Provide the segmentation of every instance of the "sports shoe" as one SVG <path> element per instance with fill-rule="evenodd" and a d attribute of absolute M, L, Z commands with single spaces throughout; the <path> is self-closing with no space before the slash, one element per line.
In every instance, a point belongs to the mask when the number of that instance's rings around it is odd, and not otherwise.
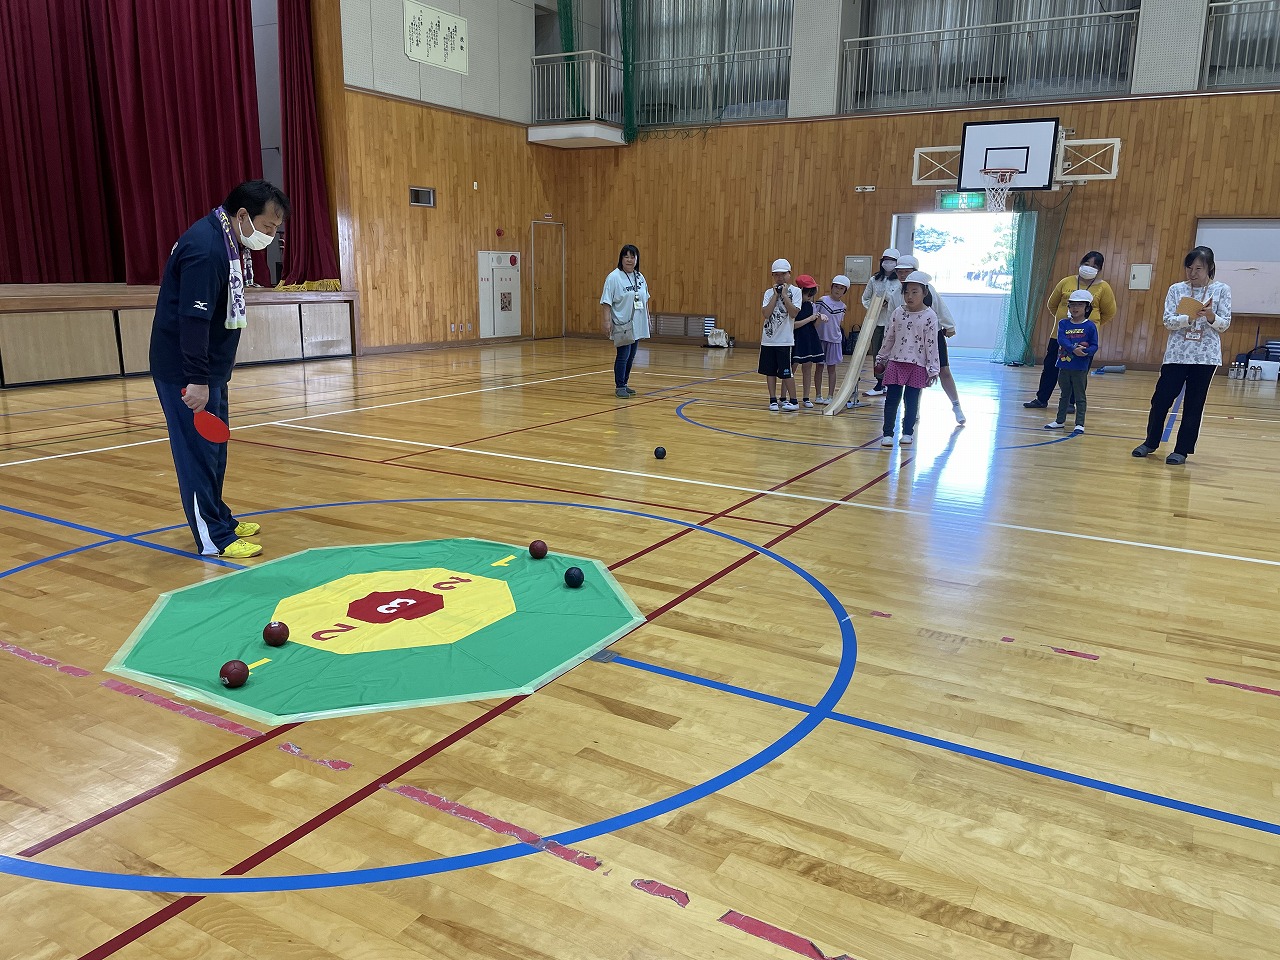
<path fill-rule="evenodd" d="M 1065 428 L 1065 422 L 1061 421 L 1054 421 L 1044 425 L 1044 429 L 1048 430 L 1061 429 Z"/>
<path fill-rule="evenodd" d="M 864 392 L 864 396 L 872 397 L 885 395 L 886 391 L 884 387 L 874 387 L 873 388 Z"/>
<path fill-rule="evenodd" d="M 637 395 L 637 391 L 629 387 L 625 387 L 626 392 L 628 396 L 633 397 Z"/>
<path fill-rule="evenodd" d="M 1172 465 L 1181 465 L 1185 464 L 1188 455 L 1175 452 L 1170 454 L 1166 459 L 1166 463 Z"/>
<path fill-rule="evenodd" d="M 244 539 L 255 536 L 260 532 L 261 528 L 259 523 L 248 521 L 243 521 L 238 523 L 234 531 L 237 538 Z"/>
<path fill-rule="evenodd" d="M 904 433 L 900 436 L 899 441 L 900 445 L 909 445 L 913 443 L 913 434 L 909 433 Z"/>
<path fill-rule="evenodd" d="M 1084 433 L 1085 429 L 1083 425 L 1076 425 L 1071 433 L 1074 435 L 1080 435 Z"/>
<path fill-rule="evenodd" d="M 1047 408 L 1048 404 L 1047 401 L 1041 401 L 1037 398 L 1022 404 L 1026 408 Z"/>
<path fill-rule="evenodd" d="M 623 399 L 628 399 L 631 395 L 626 388 L 620 387 L 615 389 L 615 397 Z"/>
<path fill-rule="evenodd" d="M 1155 451 L 1156 447 L 1149 447 L 1144 443 L 1135 448 L 1132 452 L 1132 456 L 1136 458 L 1144 458 Z"/>
<path fill-rule="evenodd" d="M 830 404 L 830 397 L 818 396 L 813 400 L 817 405 L 824 406 Z"/>
<path fill-rule="evenodd" d="M 218 556 L 234 559 L 244 559 L 254 557 L 262 553 L 262 546 L 243 539 L 237 539 L 222 550 Z"/>
<path fill-rule="evenodd" d="M 789 412 L 793 412 L 799 410 L 799 406 L 795 401 L 789 400 L 781 402 L 781 410 Z"/>
<path fill-rule="evenodd" d="M 894 438 L 892 435 L 887 434 L 882 436 L 880 443 L 882 447 L 889 447 L 893 446 Z"/>
<path fill-rule="evenodd" d="M 813 401 L 808 398 L 804 398 L 802 402 L 803 407 L 807 409 L 813 409 L 814 405 Z"/>
<path fill-rule="evenodd" d="M 780 408 L 778 402 L 774 401 L 769 403 L 769 411 L 777 412 Z"/>
<path fill-rule="evenodd" d="M 953 410 L 956 420 L 959 425 L 964 425 L 966 422 L 966 418 L 961 408 L 959 401 L 955 401 L 953 404 Z"/>

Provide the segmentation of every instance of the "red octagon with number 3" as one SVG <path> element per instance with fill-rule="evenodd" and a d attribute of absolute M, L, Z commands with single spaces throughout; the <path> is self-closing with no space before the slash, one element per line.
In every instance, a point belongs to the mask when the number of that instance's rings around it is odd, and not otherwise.
<path fill-rule="evenodd" d="M 367 623 L 384 624 L 399 620 L 416 620 L 444 609 L 444 596 L 410 588 L 401 591 L 387 592 L 374 592 L 349 604 L 346 616 Z"/>

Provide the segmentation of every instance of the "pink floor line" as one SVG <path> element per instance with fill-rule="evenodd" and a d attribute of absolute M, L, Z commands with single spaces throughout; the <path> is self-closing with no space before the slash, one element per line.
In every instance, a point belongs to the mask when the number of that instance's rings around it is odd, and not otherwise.
<path fill-rule="evenodd" d="M 1280 696 L 1280 690 L 1273 689 L 1230 681 L 1209 677 L 1205 679 L 1211 684 L 1224 685 L 1251 692 Z"/>
<path fill-rule="evenodd" d="M 300 759 L 337 771 L 344 771 L 353 768 L 353 763 L 338 759 L 333 760 L 317 759 L 305 754 L 299 746 L 291 742 L 286 742 L 279 745 L 278 749 Z"/>
<path fill-rule="evenodd" d="M 586 853 L 546 840 L 529 830 L 444 798 L 431 792 L 407 785 L 396 787 L 384 783 L 383 788 L 414 801 L 475 824 L 498 834 L 512 837 L 576 866 L 593 871 L 602 867 L 601 861 Z"/>
<path fill-rule="evenodd" d="M 131 696 L 139 698 L 146 702 L 245 738 L 251 739 L 263 736 L 262 732 L 242 725 L 236 722 L 133 686 L 114 679 L 109 679 L 100 684 L 104 687 Z"/>
<path fill-rule="evenodd" d="M 1099 655 L 1082 652 L 1059 647 L 1049 646 L 1049 649 L 1056 653 L 1075 657 L 1095 661 L 1100 659 Z"/>
<path fill-rule="evenodd" d="M 873 617 L 886 618 L 891 618 L 893 614 L 872 610 L 869 615 Z"/>
<path fill-rule="evenodd" d="M 657 897 L 664 898 L 672 901 L 682 908 L 687 907 L 690 901 L 689 895 L 683 891 L 654 880 L 635 879 L 631 884 L 633 888 Z"/>
<path fill-rule="evenodd" d="M 1006 636 L 1000 638 L 1000 642 L 1012 643 L 1015 642 L 1015 638 Z"/>
<path fill-rule="evenodd" d="M 0 650 L 4 651 L 36 664 L 55 669 L 60 673 L 77 677 L 86 677 L 92 675 L 91 671 L 69 665 L 63 664 L 56 660 L 7 642 L 1 642 Z"/>
<path fill-rule="evenodd" d="M 720 918 L 720 922 L 797 954 L 810 960 L 854 960 L 847 955 L 829 958 L 812 942 L 798 935 L 736 911 L 730 911 Z"/>

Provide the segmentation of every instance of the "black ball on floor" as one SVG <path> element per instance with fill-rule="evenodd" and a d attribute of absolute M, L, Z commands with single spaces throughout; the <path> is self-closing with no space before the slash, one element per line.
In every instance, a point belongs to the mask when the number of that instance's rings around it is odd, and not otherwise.
<path fill-rule="evenodd" d="M 667 453 L 664 447 L 660 446 L 655 448 L 654 453 L 655 458 L 660 460 L 665 459 Z"/>
<path fill-rule="evenodd" d="M 566 585 L 572 588 L 578 588 L 583 585 L 585 578 L 583 571 L 579 568 L 575 566 L 569 568 L 565 571 L 564 578 Z"/>

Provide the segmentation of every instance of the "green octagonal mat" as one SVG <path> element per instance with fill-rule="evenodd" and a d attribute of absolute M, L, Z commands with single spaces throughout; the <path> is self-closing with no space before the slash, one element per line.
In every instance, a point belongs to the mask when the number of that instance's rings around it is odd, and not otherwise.
<path fill-rule="evenodd" d="M 261 722 L 277 723 L 530 693 L 636 628 L 645 618 L 601 562 L 555 553 L 535 561 L 526 548 L 479 539 L 447 539 L 402 543 L 311 549 L 162 595 L 106 669 Z M 240 659 L 251 667 L 250 679 L 240 688 L 227 689 L 218 678 L 222 664 Z M 262 628 L 273 619 L 288 624 L 291 639 L 275 649 L 262 640 Z M 585 571 L 585 584 L 576 590 L 565 585 L 564 572 L 573 565 Z"/>

